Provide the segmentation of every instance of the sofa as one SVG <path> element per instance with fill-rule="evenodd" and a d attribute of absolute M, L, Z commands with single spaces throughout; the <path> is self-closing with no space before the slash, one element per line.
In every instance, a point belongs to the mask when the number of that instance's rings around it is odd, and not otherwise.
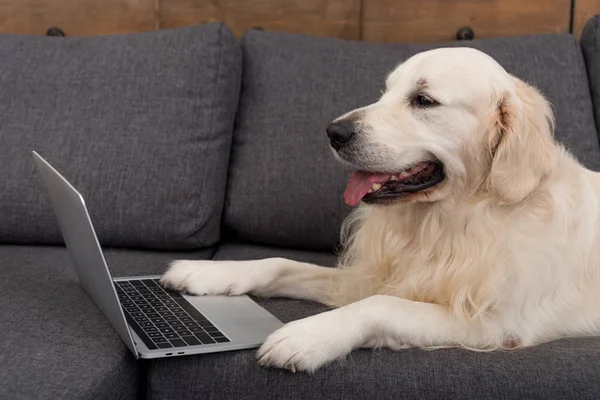
<path fill-rule="evenodd" d="M 512 73 L 540 88 L 552 103 L 556 116 L 556 137 L 590 169 L 600 171 L 600 20 L 598 16 L 589 20 L 580 39 L 561 34 L 453 42 L 433 45 L 365 43 L 253 29 L 237 40 L 225 24 L 216 23 L 144 33 L 91 37 L 48 37 L 0 34 L 0 215 L 0 398 L 7 399 L 572 399 L 600 399 L 600 337 L 567 339 L 511 352 L 482 353 L 463 350 L 358 350 L 311 375 L 258 367 L 254 349 L 152 360 L 136 360 L 79 284 L 30 152 L 36 150 L 79 189 L 85 198 L 113 277 L 163 273 L 169 261 L 178 258 L 234 260 L 282 257 L 334 267 L 340 226 L 349 211 L 342 196 L 349 174 L 331 156 L 324 128 L 334 117 L 378 99 L 386 75 L 398 64 L 419 51 L 444 46 L 471 46 L 488 53 Z M 327 310 L 324 305 L 291 299 L 254 299 L 285 323 Z"/>

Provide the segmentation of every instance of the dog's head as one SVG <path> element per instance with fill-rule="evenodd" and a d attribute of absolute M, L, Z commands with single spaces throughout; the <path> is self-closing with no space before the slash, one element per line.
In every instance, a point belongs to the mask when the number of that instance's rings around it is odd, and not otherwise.
<path fill-rule="evenodd" d="M 438 201 L 453 195 L 484 193 L 504 203 L 517 203 L 529 195 L 552 169 L 554 162 L 553 117 L 549 104 L 539 92 L 506 72 L 494 59 L 479 51 L 468 48 L 443 48 L 417 54 L 406 61 L 388 76 L 385 91 L 378 102 L 350 112 L 338 118 L 326 128 L 335 156 L 354 170 L 345 194 L 346 204 L 353 206 L 362 201 L 372 204 L 393 204 L 399 201 L 426 202 Z"/>

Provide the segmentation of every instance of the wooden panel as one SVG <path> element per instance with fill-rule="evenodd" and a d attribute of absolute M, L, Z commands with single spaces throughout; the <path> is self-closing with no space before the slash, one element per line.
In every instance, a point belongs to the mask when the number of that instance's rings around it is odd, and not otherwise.
<path fill-rule="evenodd" d="M 7 33 L 38 34 L 44 35 L 48 29 L 53 26 L 59 27 L 68 36 L 91 35 L 146 31 L 155 29 L 155 0 L 4 0 L 0 0 L 0 32 Z"/>
<path fill-rule="evenodd" d="M 246 30 L 258 26 L 266 30 L 278 30 L 324 36 L 331 36 L 352 39 L 359 39 L 360 0 L 160 0 L 159 13 L 159 25 L 161 29 L 186 25 L 191 25 L 211 21 L 225 21 L 238 37 Z"/>
<path fill-rule="evenodd" d="M 569 32 L 571 0 L 408 0 L 404 1 L 392 0 L 363 0 L 363 39 L 369 41 L 398 42 L 434 42 L 456 39 L 456 33 L 461 26 L 470 26 L 473 30 L 476 38 L 500 37 L 539 33 Z"/>
<path fill-rule="evenodd" d="M 584 27 L 586 22 L 591 18 L 597 14 L 600 14 L 600 0 L 574 0 L 573 30 L 573 34 L 579 37 Z"/>

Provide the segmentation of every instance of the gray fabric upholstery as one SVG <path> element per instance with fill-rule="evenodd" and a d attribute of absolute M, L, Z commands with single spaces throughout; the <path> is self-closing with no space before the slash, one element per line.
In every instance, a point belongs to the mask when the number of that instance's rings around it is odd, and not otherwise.
<path fill-rule="evenodd" d="M 37 150 L 83 193 L 86 199 L 101 242 L 116 246 L 174 249 L 193 248 L 211 245 L 218 241 L 233 124 L 237 107 L 241 72 L 241 51 L 238 43 L 228 28 L 221 24 L 206 25 L 138 34 L 64 38 L 11 35 L 0 35 L 0 170 L 4 172 L 0 178 L 0 243 L 60 244 L 62 240 L 43 188 L 34 168 L 31 150 Z"/>
<path fill-rule="evenodd" d="M 397 64 L 418 52 L 440 46 L 473 46 L 491 55 L 511 73 L 539 87 L 554 104 L 557 122 L 557 138 L 575 153 L 589 168 L 600 169 L 600 152 L 594 126 L 592 108 L 581 51 L 573 37 L 566 35 L 549 35 L 479 41 L 455 42 L 441 45 L 376 44 L 253 30 L 243 36 L 244 67 L 240 105 L 234 136 L 224 223 L 229 230 L 240 238 L 258 243 L 328 250 L 336 244 L 340 225 L 349 210 L 343 203 L 343 193 L 349 175 L 334 160 L 328 147 L 325 128 L 332 119 L 354 108 L 376 101 L 384 84 L 385 77 Z"/>
<path fill-rule="evenodd" d="M 549 344 L 512 352 L 480 353 L 456 349 L 429 351 L 411 349 L 394 352 L 387 349 L 354 351 L 349 357 L 325 367 L 311 376 L 301 373 L 295 374 L 282 370 L 260 368 L 255 359 L 255 350 L 240 351 L 156 360 L 149 363 L 147 393 L 148 399 L 238 399 L 242 400 L 295 399 L 341 399 L 345 400 L 362 399 L 449 399 L 454 398 L 480 400 L 495 399 L 595 399 L 600 398 L 600 381 L 596 378 L 600 367 L 600 337 L 557 341 Z M 221 247 L 214 257 L 220 259 L 246 259 L 278 256 L 326 264 L 334 259 L 332 255 L 236 244 L 229 244 Z M 328 310 L 325 306 L 310 302 L 285 299 L 257 300 L 256 301 L 284 322 L 299 319 Z"/>
<path fill-rule="evenodd" d="M 238 243 L 223 243 L 218 248 L 213 258 L 215 260 L 254 260 L 272 257 L 274 253 L 278 257 L 282 257 L 298 261 L 311 263 L 323 266 L 332 267 L 336 265 L 336 257 L 333 253 L 314 251 L 306 251 L 287 248 L 276 248 L 268 246 L 263 246 Z"/>
<path fill-rule="evenodd" d="M 11 399 L 135 399 L 141 382 L 140 366 L 97 308 L 78 283 L 67 251 L 61 247 L 1 245 L 0 250 L 0 319 L 1 323 L 0 338 L 0 398 Z M 184 257 L 210 258 L 212 251 L 170 253 L 115 250 L 107 250 L 106 257 L 114 276 L 160 273 L 171 259 Z"/>
<path fill-rule="evenodd" d="M 588 20 L 584 28 L 580 37 L 580 42 L 586 64 L 589 79 L 590 89 L 594 106 L 595 119 L 597 127 L 600 127 L 600 15 L 596 15 L 595 17 Z"/>
<path fill-rule="evenodd" d="M 293 374 L 285 370 L 263 369 L 257 365 L 254 350 L 196 356 L 183 359 L 171 359 L 152 361 L 146 395 L 153 400 L 177 398 L 183 400 L 187 399 L 292 400 L 313 400 L 431 399 L 458 399 L 481 400 L 504 399 L 599 399 L 600 393 L 597 372 L 600 367 L 599 356 L 600 338 L 565 340 L 513 353 L 480 353 L 454 349 L 427 351 L 416 349 L 401 350 L 395 353 L 387 349 L 375 351 L 365 349 L 354 351 L 346 360 L 337 362 L 318 371 L 312 376 L 301 373 Z M 295 304 L 285 304 L 291 308 Z"/>

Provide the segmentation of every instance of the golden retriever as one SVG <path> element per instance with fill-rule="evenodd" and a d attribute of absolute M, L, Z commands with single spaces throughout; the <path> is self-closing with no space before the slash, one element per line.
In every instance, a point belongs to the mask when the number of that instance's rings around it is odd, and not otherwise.
<path fill-rule="evenodd" d="M 344 200 L 355 209 L 342 228 L 343 253 L 336 269 L 276 258 L 253 261 L 175 261 L 161 280 L 165 286 L 199 295 L 251 293 L 260 296 L 283 296 L 316 301 L 335 306 L 333 310 L 287 324 L 269 336 L 258 352 L 259 364 L 310 372 L 361 347 L 432 348 L 459 346 L 477 351 L 525 347 L 565 337 L 591 335 L 600 333 L 600 175 L 586 169 L 553 139 L 554 124 L 552 110 L 544 97 L 535 89 L 505 71 L 492 57 L 471 48 L 444 48 L 418 53 L 388 75 L 385 92 L 376 103 L 353 111 L 335 120 L 326 130 L 335 156 L 353 169 Z"/>

